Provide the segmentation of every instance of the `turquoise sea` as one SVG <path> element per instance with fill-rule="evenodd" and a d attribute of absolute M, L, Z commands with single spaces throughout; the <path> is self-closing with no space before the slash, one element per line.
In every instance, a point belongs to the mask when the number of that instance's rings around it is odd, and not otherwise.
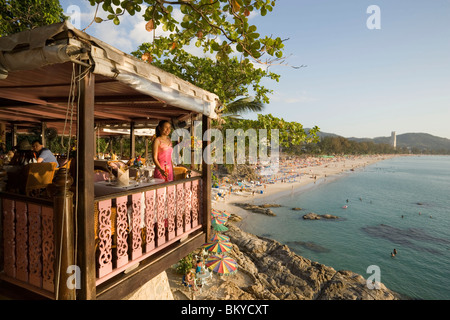
<path fill-rule="evenodd" d="M 259 214 L 238 212 L 244 217 L 240 227 L 247 232 L 277 240 L 287 245 L 294 251 L 304 257 L 332 267 L 337 270 L 351 270 L 367 278 L 371 276 L 373 271 L 367 272 L 368 266 L 377 265 L 380 269 L 380 281 L 390 289 L 416 299 L 434 300 L 439 299 L 450 300 L 450 156 L 409 156 L 389 159 L 325 180 L 318 180 L 316 184 L 258 200 L 253 203 L 278 203 L 283 207 L 271 209 L 278 215 L 274 217 Z M 340 216 L 339 220 L 304 220 L 301 216 L 310 212 Z M 395 247 L 397 254 L 394 258 L 390 256 Z M 292 207 L 301 207 L 302 211 L 293 211 Z M 348 205 L 348 209 L 343 209 L 343 205 Z"/>

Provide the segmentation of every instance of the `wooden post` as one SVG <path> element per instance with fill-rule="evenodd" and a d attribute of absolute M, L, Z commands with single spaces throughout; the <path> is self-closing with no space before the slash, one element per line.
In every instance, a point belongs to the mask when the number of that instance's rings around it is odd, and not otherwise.
<path fill-rule="evenodd" d="M 5 148 L 6 146 L 6 124 L 4 123 L 0 123 L 0 135 L 1 143 L 5 144 Z M 5 151 L 7 151 L 6 149 Z"/>
<path fill-rule="evenodd" d="M 17 145 L 17 125 L 13 123 L 11 125 L 11 146 L 12 148 Z"/>
<path fill-rule="evenodd" d="M 204 226 L 204 231 L 206 234 L 206 240 L 211 239 L 211 205 L 212 171 L 212 165 L 205 162 L 205 158 L 202 153 L 202 186 L 203 190 L 202 195 L 202 199 L 203 203 L 202 208 L 202 222 Z M 202 150 L 206 149 L 209 144 L 210 146 L 211 135 L 209 130 L 211 127 L 211 119 L 203 114 L 202 123 L 202 135 L 203 139 L 202 146 Z M 204 132 L 208 132 L 206 139 L 205 140 Z"/>
<path fill-rule="evenodd" d="M 41 124 L 41 144 L 47 147 L 49 147 L 46 145 L 46 141 L 45 132 L 46 124 L 47 123 L 43 122 Z"/>
<path fill-rule="evenodd" d="M 123 157 L 123 143 L 124 139 L 122 135 L 120 138 L 120 156 L 122 160 Z"/>
<path fill-rule="evenodd" d="M 95 137 L 94 128 L 94 120 L 95 78 L 93 73 L 89 72 L 80 82 L 81 88 L 81 93 L 78 114 L 79 127 L 78 136 L 79 145 L 78 166 L 78 209 L 77 213 L 78 229 L 78 244 L 77 248 L 78 254 L 78 262 L 81 272 L 81 288 L 78 293 L 78 298 L 82 300 L 87 300 L 96 299 L 96 278 L 95 259 L 94 208 L 94 182 L 93 178 L 94 166 L 94 141 Z"/>
<path fill-rule="evenodd" d="M 195 168 L 195 163 L 194 165 L 195 159 L 195 154 L 194 150 L 195 144 L 192 143 L 193 140 L 191 140 L 191 161 L 191 165 L 190 166 L 193 171 Z M 194 137 L 194 124 L 195 118 L 193 114 L 191 114 L 191 122 L 190 131 L 191 137 Z M 195 138 L 190 138 L 193 139 Z"/>
<path fill-rule="evenodd" d="M 148 148 L 149 138 L 147 137 L 145 137 L 145 158 L 144 156 L 146 164 L 150 163 L 149 162 L 148 155 Z"/>
<path fill-rule="evenodd" d="M 134 158 L 135 158 L 135 137 L 134 130 L 135 124 L 136 123 L 132 122 L 130 124 L 130 160 Z"/>
<path fill-rule="evenodd" d="M 77 269 L 68 269 L 74 265 L 74 227 L 73 204 L 73 193 L 69 190 L 74 180 L 66 168 L 59 169 L 51 187 L 54 201 L 55 231 L 55 271 L 56 275 L 55 288 L 56 298 L 59 300 L 76 300 L 76 280 L 79 274 L 73 272 Z M 73 281 L 68 277 L 74 277 Z"/>

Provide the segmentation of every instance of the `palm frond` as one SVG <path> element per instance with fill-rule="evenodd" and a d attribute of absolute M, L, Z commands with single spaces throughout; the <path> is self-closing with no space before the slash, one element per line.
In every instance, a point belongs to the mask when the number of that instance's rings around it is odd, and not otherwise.
<path fill-rule="evenodd" d="M 264 107 L 264 104 L 258 101 L 255 101 L 253 97 L 246 97 L 239 99 L 230 103 L 230 104 L 226 105 L 225 109 L 223 113 L 225 115 L 237 115 L 246 113 L 251 112 L 259 112 L 263 111 Z"/>

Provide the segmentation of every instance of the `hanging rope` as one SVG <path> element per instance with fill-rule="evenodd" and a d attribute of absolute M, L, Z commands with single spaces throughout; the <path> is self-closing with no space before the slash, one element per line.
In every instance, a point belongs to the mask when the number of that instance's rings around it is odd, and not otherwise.
<path fill-rule="evenodd" d="M 72 135 L 74 111 L 76 105 L 77 110 L 80 104 L 81 88 L 80 83 L 90 71 L 91 67 L 81 72 L 81 65 L 78 64 L 78 76 L 75 67 L 76 63 L 72 63 L 72 72 L 68 99 L 64 127 L 61 138 L 61 145 L 63 149 L 66 148 L 67 160 L 66 164 L 68 165 L 72 159 L 70 154 L 72 142 Z M 56 300 L 59 300 L 59 288 L 61 273 L 61 267 L 62 245 L 60 245 L 59 260 L 58 262 L 59 266 L 56 276 L 55 294 Z M 75 237 L 74 242 L 75 242 L 74 249 L 74 264 L 77 265 L 77 244 L 78 232 L 77 217 L 74 220 L 74 233 Z M 62 244 L 65 219 L 66 212 L 64 212 L 62 216 L 61 233 L 60 244 Z M 64 135 L 66 132 L 67 125 L 69 125 L 69 137 L 67 146 L 64 142 Z M 77 196 L 74 201 L 75 205 L 75 214 L 76 214 L 78 206 Z M 78 190 L 78 170 L 76 170 L 76 190 Z M 65 173 L 65 181 L 67 181 L 69 171 L 67 166 Z M 79 151 L 78 139 L 76 139 L 76 150 Z M 67 195 L 67 188 L 64 188 L 64 200 Z M 79 131 L 79 121 L 77 121 L 77 134 Z M 76 152 L 76 162 L 78 165 L 78 152 Z M 76 104 L 75 103 L 75 98 L 77 98 Z M 66 206 L 64 206 L 64 210 L 66 210 Z"/>

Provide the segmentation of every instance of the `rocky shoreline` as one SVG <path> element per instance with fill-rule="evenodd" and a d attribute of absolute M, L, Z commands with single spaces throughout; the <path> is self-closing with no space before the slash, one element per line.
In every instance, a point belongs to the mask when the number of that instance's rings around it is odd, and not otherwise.
<path fill-rule="evenodd" d="M 175 284 L 172 289 L 175 299 L 215 300 L 403 300 L 407 298 L 390 290 L 380 283 L 378 289 L 369 289 L 363 276 L 347 270 L 338 270 L 310 260 L 296 254 L 287 246 L 275 240 L 257 236 L 246 232 L 237 227 L 232 221 L 239 221 L 239 216 L 233 214 L 228 225 L 229 229 L 225 234 L 229 236 L 234 248 L 229 254 L 238 262 L 239 270 L 235 275 L 224 277 L 214 276 L 213 281 L 200 292 L 190 292 L 185 288 Z"/>

